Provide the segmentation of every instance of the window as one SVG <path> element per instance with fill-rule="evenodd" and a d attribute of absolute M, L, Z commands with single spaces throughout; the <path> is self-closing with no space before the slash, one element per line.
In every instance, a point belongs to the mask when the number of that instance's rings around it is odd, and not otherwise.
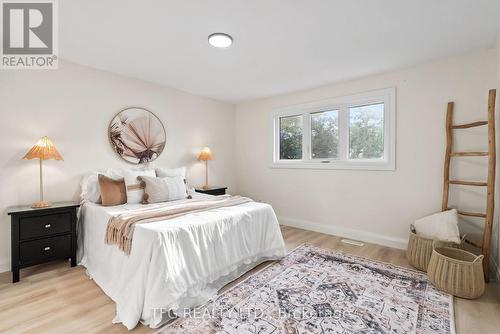
<path fill-rule="evenodd" d="M 273 115 L 274 147 L 273 167 L 280 168 L 362 169 L 387 170 L 395 170 L 395 89 L 391 88 L 377 91 L 332 99 L 285 108 L 275 111 Z"/>
<path fill-rule="evenodd" d="M 330 111 L 326 111 L 314 113 L 311 114 L 311 159 L 319 159 L 338 158 L 338 146 L 339 136 L 338 129 L 339 123 L 338 114 L 339 110 L 334 110 Z"/>
<path fill-rule="evenodd" d="M 303 128 L 302 115 L 297 116 L 280 117 L 280 159 L 293 160 L 298 159 L 302 159 L 302 135 Z"/>
<path fill-rule="evenodd" d="M 352 107 L 349 108 L 349 159 L 379 159 L 383 158 L 384 148 L 384 103 L 378 103 L 369 105 Z"/>

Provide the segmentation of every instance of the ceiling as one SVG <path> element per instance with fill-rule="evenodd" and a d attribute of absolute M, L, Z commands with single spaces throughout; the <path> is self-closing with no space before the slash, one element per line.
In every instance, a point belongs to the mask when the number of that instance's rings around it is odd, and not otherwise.
<path fill-rule="evenodd" d="M 59 16 L 60 56 L 66 60 L 172 87 L 192 93 L 234 103 L 318 86 L 391 70 L 494 45 L 497 34 L 500 30 L 500 0 L 231 0 L 135 0 L 81 0 L 77 1 L 59 1 Z M 208 45 L 207 36 L 214 32 L 224 32 L 234 36 L 233 46 L 227 49 L 216 49 Z"/>

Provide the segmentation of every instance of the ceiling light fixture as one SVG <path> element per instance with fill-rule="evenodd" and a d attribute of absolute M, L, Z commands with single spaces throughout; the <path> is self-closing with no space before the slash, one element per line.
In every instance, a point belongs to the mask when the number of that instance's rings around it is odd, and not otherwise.
<path fill-rule="evenodd" d="M 218 48 L 227 48 L 232 45 L 233 39 L 230 35 L 223 33 L 214 33 L 208 36 L 208 41 L 211 46 Z"/>

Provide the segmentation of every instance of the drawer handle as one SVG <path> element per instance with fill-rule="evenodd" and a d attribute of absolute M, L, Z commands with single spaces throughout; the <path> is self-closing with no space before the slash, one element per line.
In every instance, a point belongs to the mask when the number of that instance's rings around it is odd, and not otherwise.
<path fill-rule="evenodd" d="M 52 248 L 48 246 L 44 248 L 44 251 L 48 251 Z"/>
<path fill-rule="evenodd" d="M 51 224 L 47 224 L 46 223 L 45 228 L 50 228 L 51 226 Z"/>

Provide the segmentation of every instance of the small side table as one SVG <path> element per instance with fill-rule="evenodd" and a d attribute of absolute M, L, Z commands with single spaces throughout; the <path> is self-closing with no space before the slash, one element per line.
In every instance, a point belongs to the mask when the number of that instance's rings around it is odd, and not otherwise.
<path fill-rule="evenodd" d="M 80 205 L 72 202 L 58 202 L 47 208 L 32 208 L 29 206 L 17 206 L 8 208 L 8 213 L 11 217 L 11 260 L 12 282 L 18 282 L 20 269 L 43 263 L 57 259 L 66 259 L 71 258 L 71 267 L 76 266 L 76 232 L 77 210 Z"/>
<path fill-rule="evenodd" d="M 217 195 L 215 196 L 221 195 L 225 195 L 227 187 L 213 186 L 209 186 L 211 187 L 204 189 L 206 188 L 199 187 L 201 188 L 195 188 L 195 191 L 201 193 L 212 195 Z"/>

